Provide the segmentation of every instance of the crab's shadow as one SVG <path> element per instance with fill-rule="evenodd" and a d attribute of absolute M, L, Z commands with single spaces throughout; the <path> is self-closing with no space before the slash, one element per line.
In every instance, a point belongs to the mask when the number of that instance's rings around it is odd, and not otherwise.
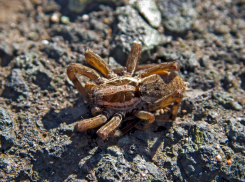
<path fill-rule="evenodd" d="M 50 109 L 49 112 L 46 113 L 42 120 L 44 127 L 48 130 L 56 128 L 60 126 L 60 124 L 64 123 L 67 125 L 69 125 L 79 120 L 89 118 L 87 117 L 91 117 L 88 107 L 83 101 L 82 98 L 80 98 L 74 103 L 73 107 L 70 106 L 62 109 L 60 110 Z"/>

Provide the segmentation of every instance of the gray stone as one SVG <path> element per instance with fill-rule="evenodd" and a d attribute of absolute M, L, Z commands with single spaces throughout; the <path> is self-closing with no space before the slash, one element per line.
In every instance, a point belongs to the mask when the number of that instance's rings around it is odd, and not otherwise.
<path fill-rule="evenodd" d="M 13 100 L 22 100 L 25 98 L 21 99 L 20 95 L 24 96 L 26 98 L 31 98 L 31 94 L 29 88 L 26 83 L 23 77 L 22 76 L 22 71 L 19 69 L 12 69 L 10 76 L 9 75 L 8 80 L 5 84 L 5 89 L 2 94 L 2 96 Z"/>
<path fill-rule="evenodd" d="M 59 60 L 63 55 L 67 55 L 67 53 L 66 49 L 62 47 L 55 43 L 50 43 L 46 45 L 45 46 L 42 50 L 43 51 L 48 55 L 48 57 L 53 59 L 57 61 L 59 61 Z"/>
<path fill-rule="evenodd" d="M 158 168 L 154 163 L 146 162 L 145 165 L 149 172 L 151 174 L 156 177 L 160 175 L 159 174 Z"/>
<path fill-rule="evenodd" d="M 239 122 L 234 118 L 233 118 L 228 121 L 229 124 L 229 128 L 228 137 L 231 141 L 231 145 L 232 145 L 235 151 L 245 151 L 245 135 L 244 130 L 245 132 L 245 126 Z"/>
<path fill-rule="evenodd" d="M 20 56 L 16 58 L 16 67 L 21 68 L 19 69 L 25 70 L 25 72 L 29 79 L 33 81 L 33 83 L 37 85 L 43 90 L 47 89 L 50 85 L 50 83 L 52 80 L 52 76 L 51 72 L 47 69 L 45 67 L 41 62 L 40 59 L 40 54 L 35 52 L 28 52 L 24 54 L 26 55 L 24 56 Z"/>
<path fill-rule="evenodd" d="M 196 17 L 197 13 L 195 9 L 194 8 L 194 4 L 189 0 L 180 1 L 178 0 L 161 0 L 157 1 L 158 6 L 161 11 L 163 19 L 164 25 L 167 29 L 174 32 L 181 33 L 188 31 L 191 28 L 192 24 Z"/>
<path fill-rule="evenodd" d="M 142 14 L 144 17 L 152 27 L 157 28 L 161 25 L 161 13 L 158 8 L 155 1 L 149 0 L 142 0 L 140 1 L 134 1 L 134 4 L 132 4 L 136 7 L 140 14 Z"/>
<path fill-rule="evenodd" d="M 118 20 L 119 20 L 118 27 L 122 34 L 129 38 L 129 37 L 133 38 L 131 42 L 131 44 L 134 40 L 139 41 L 141 38 L 143 45 L 142 50 L 148 50 L 152 49 L 156 46 L 166 43 L 166 38 L 160 34 L 156 30 L 152 28 L 141 18 L 136 10 L 134 10 L 131 6 L 127 6 L 125 7 L 121 7 L 117 8 Z M 127 47 L 128 50 L 130 50 L 130 47 Z"/>
<path fill-rule="evenodd" d="M 187 180 L 188 181 L 203 181 L 209 177 L 209 175 L 216 171 L 218 171 L 221 167 L 222 163 L 216 160 L 216 157 L 219 153 L 219 155 L 223 154 L 221 150 L 217 150 L 215 147 L 206 145 L 195 151 L 191 152 L 183 153 L 178 156 L 178 160 L 180 168 L 183 178 Z"/>
<path fill-rule="evenodd" d="M 62 132 L 67 133 L 65 134 L 69 133 L 70 134 L 76 131 L 76 124 L 78 123 L 75 122 L 70 124 L 62 123 L 61 124 L 59 128 L 59 131 Z"/>
<path fill-rule="evenodd" d="M 14 123 L 10 116 L 10 115 L 4 108 L 0 107 L 0 127 L 1 145 L 1 149 L 6 150 L 10 148 L 14 143 L 14 141 L 16 138 L 14 126 Z"/>
<path fill-rule="evenodd" d="M 126 6 L 122 7 L 118 7 L 116 11 L 117 12 L 118 20 L 119 21 L 117 27 L 119 31 L 118 32 L 117 36 L 115 37 L 116 45 L 114 45 L 114 47 L 113 54 L 117 61 L 121 63 L 126 61 L 127 55 L 128 53 L 131 49 L 131 45 L 134 41 L 138 41 L 142 42 L 142 52 L 152 50 L 154 47 L 165 44 L 165 43 L 170 41 L 171 40 L 159 33 L 158 32 L 158 31 L 147 24 L 135 9 L 130 6 Z"/>
<path fill-rule="evenodd" d="M 235 110 L 239 111 L 243 109 L 243 107 L 236 101 L 235 100 L 230 93 L 224 91 L 221 91 L 213 93 L 214 98 L 218 101 L 219 104 L 223 105 L 224 108 L 229 109 Z"/>
<path fill-rule="evenodd" d="M 161 47 L 159 47 L 158 50 L 158 57 L 159 57 L 167 61 L 178 60 L 178 62 L 183 69 L 187 71 L 189 70 L 192 71 L 197 67 L 199 66 L 199 64 L 196 58 L 194 53 L 189 51 L 186 51 L 176 52 L 173 50 L 166 49 Z"/>
<path fill-rule="evenodd" d="M 225 165 L 221 168 L 221 172 L 222 171 L 226 174 L 229 181 L 237 181 L 237 180 L 241 181 L 245 181 L 245 157 L 239 153 L 235 154 L 234 154 L 232 158 L 232 164 L 230 165 Z"/>

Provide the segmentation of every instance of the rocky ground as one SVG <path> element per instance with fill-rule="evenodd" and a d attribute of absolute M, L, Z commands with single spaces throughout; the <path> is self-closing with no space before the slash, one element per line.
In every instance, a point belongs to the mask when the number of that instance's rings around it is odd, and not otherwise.
<path fill-rule="evenodd" d="M 245 103 L 245 10 L 245 0 L 223 0 L 219 1 L 205 0 L 160 0 L 125 1 L 52 0 L 0 0 L 0 132 L 1 140 L 0 175 L 1 181 L 192 181 L 245 181 L 245 117 L 244 113 Z M 155 63 L 177 60 L 181 66 L 180 74 L 190 85 L 181 104 L 176 122 L 170 123 L 156 120 L 146 132 L 133 129 L 121 137 L 102 140 L 96 134 L 96 129 L 85 132 L 78 132 L 74 127 L 74 122 L 82 118 L 91 118 L 90 110 L 67 77 L 66 68 L 68 64 L 75 62 L 87 65 L 84 56 L 86 49 L 90 48 L 106 60 L 113 67 L 124 66 L 133 40 L 142 40 L 143 50 L 140 64 Z M 82 83 L 86 82 L 86 78 L 81 78 Z"/>

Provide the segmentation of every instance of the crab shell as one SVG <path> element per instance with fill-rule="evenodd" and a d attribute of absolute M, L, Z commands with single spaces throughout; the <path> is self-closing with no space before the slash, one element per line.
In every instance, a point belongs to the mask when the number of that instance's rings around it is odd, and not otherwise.
<path fill-rule="evenodd" d="M 155 74 L 142 79 L 138 76 L 134 77 L 125 76 L 112 79 L 105 83 L 101 85 L 92 85 L 90 84 L 86 86 L 86 90 L 90 96 L 90 100 L 97 106 L 110 108 L 115 110 L 119 110 L 123 111 L 130 112 L 135 109 L 142 109 L 152 111 L 163 108 L 158 104 L 160 103 L 173 93 L 179 92 L 180 94 L 186 91 L 186 87 L 187 83 L 183 81 L 183 79 L 174 72 L 165 72 L 165 74 Z"/>

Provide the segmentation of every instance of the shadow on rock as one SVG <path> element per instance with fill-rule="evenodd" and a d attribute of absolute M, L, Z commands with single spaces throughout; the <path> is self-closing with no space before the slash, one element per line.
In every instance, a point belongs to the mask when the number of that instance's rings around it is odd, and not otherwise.
<path fill-rule="evenodd" d="M 66 179 L 71 175 L 75 175 L 79 178 L 84 179 L 90 169 L 85 167 L 79 166 L 83 159 L 88 158 L 89 154 L 88 152 L 91 148 L 88 143 L 86 136 L 79 134 L 72 139 L 72 143 L 66 146 L 50 146 L 50 151 L 48 147 L 44 149 L 44 152 L 38 152 L 34 154 L 32 162 L 34 170 L 38 172 L 38 177 L 41 181 L 45 179 L 51 181 L 62 181 Z M 92 156 L 93 163 L 91 159 L 88 159 L 90 166 L 94 163 L 98 162 Z M 57 154 L 60 153 L 61 155 Z"/>
<path fill-rule="evenodd" d="M 98 137 L 96 133 L 96 129 L 89 130 L 85 132 L 79 132 L 73 131 L 70 137 L 66 137 L 69 142 L 63 143 L 63 141 L 47 145 L 44 148 L 44 152 L 39 152 L 35 153 L 34 158 L 35 160 L 32 161 L 34 170 L 38 172 L 40 179 L 46 179 L 51 181 L 76 180 L 80 179 L 106 181 L 110 180 L 115 181 L 126 179 L 135 179 L 136 181 L 135 173 L 129 174 L 127 173 L 128 169 L 132 169 L 140 174 L 147 170 L 149 171 L 149 178 L 152 174 L 156 180 L 163 180 L 161 174 L 154 163 L 152 159 L 159 147 L 165 139 L 165 133 L 172 124 L 173 123 L 167 123 L 165 127 L 155 125 L 146 132 L 135 129 L 133 129 L 124 135 L 118 138 L 111 138 L 104 140 Z M 63 122 L 71 123 L 76 120 L 75 117 L 63 115 L 65 112 L 69 113 L 75 109 L 70 107 L 64 109 L 58 113 L 54 114 L 54 111 L 50 111 L 45 117 L 55 116 L 54 120 L 60 120 Z M 63 136 L 66 136 L 62 130 L 62 126 L 58 129 L 59 133 Z M 55 124 L 53 124 L 50 128 L 54 128 Z M 152 144 L 149 148 L 149 140 Z M 44 124 L 48 121 L 44 119 Z M 56 122 L 56 126 L 60 125 Z"/>
<path fill-rule="evenodd" d="M 62 123 L 64 123 L 67 125 L 69 125 L 76 122 L 77 121 L 90 116 L 89 115 L 88 109 L 85 104 L 80 104 L 78 103 L 82 103 L 79 98 L 79 100 L 77 100 L 73 107 L 69 107 L 59 110 L 59 111 L 52 109 L 43 117 L 42 121 L 44 125 L 44 127 L 48 130 L 56 128 Z"/>

